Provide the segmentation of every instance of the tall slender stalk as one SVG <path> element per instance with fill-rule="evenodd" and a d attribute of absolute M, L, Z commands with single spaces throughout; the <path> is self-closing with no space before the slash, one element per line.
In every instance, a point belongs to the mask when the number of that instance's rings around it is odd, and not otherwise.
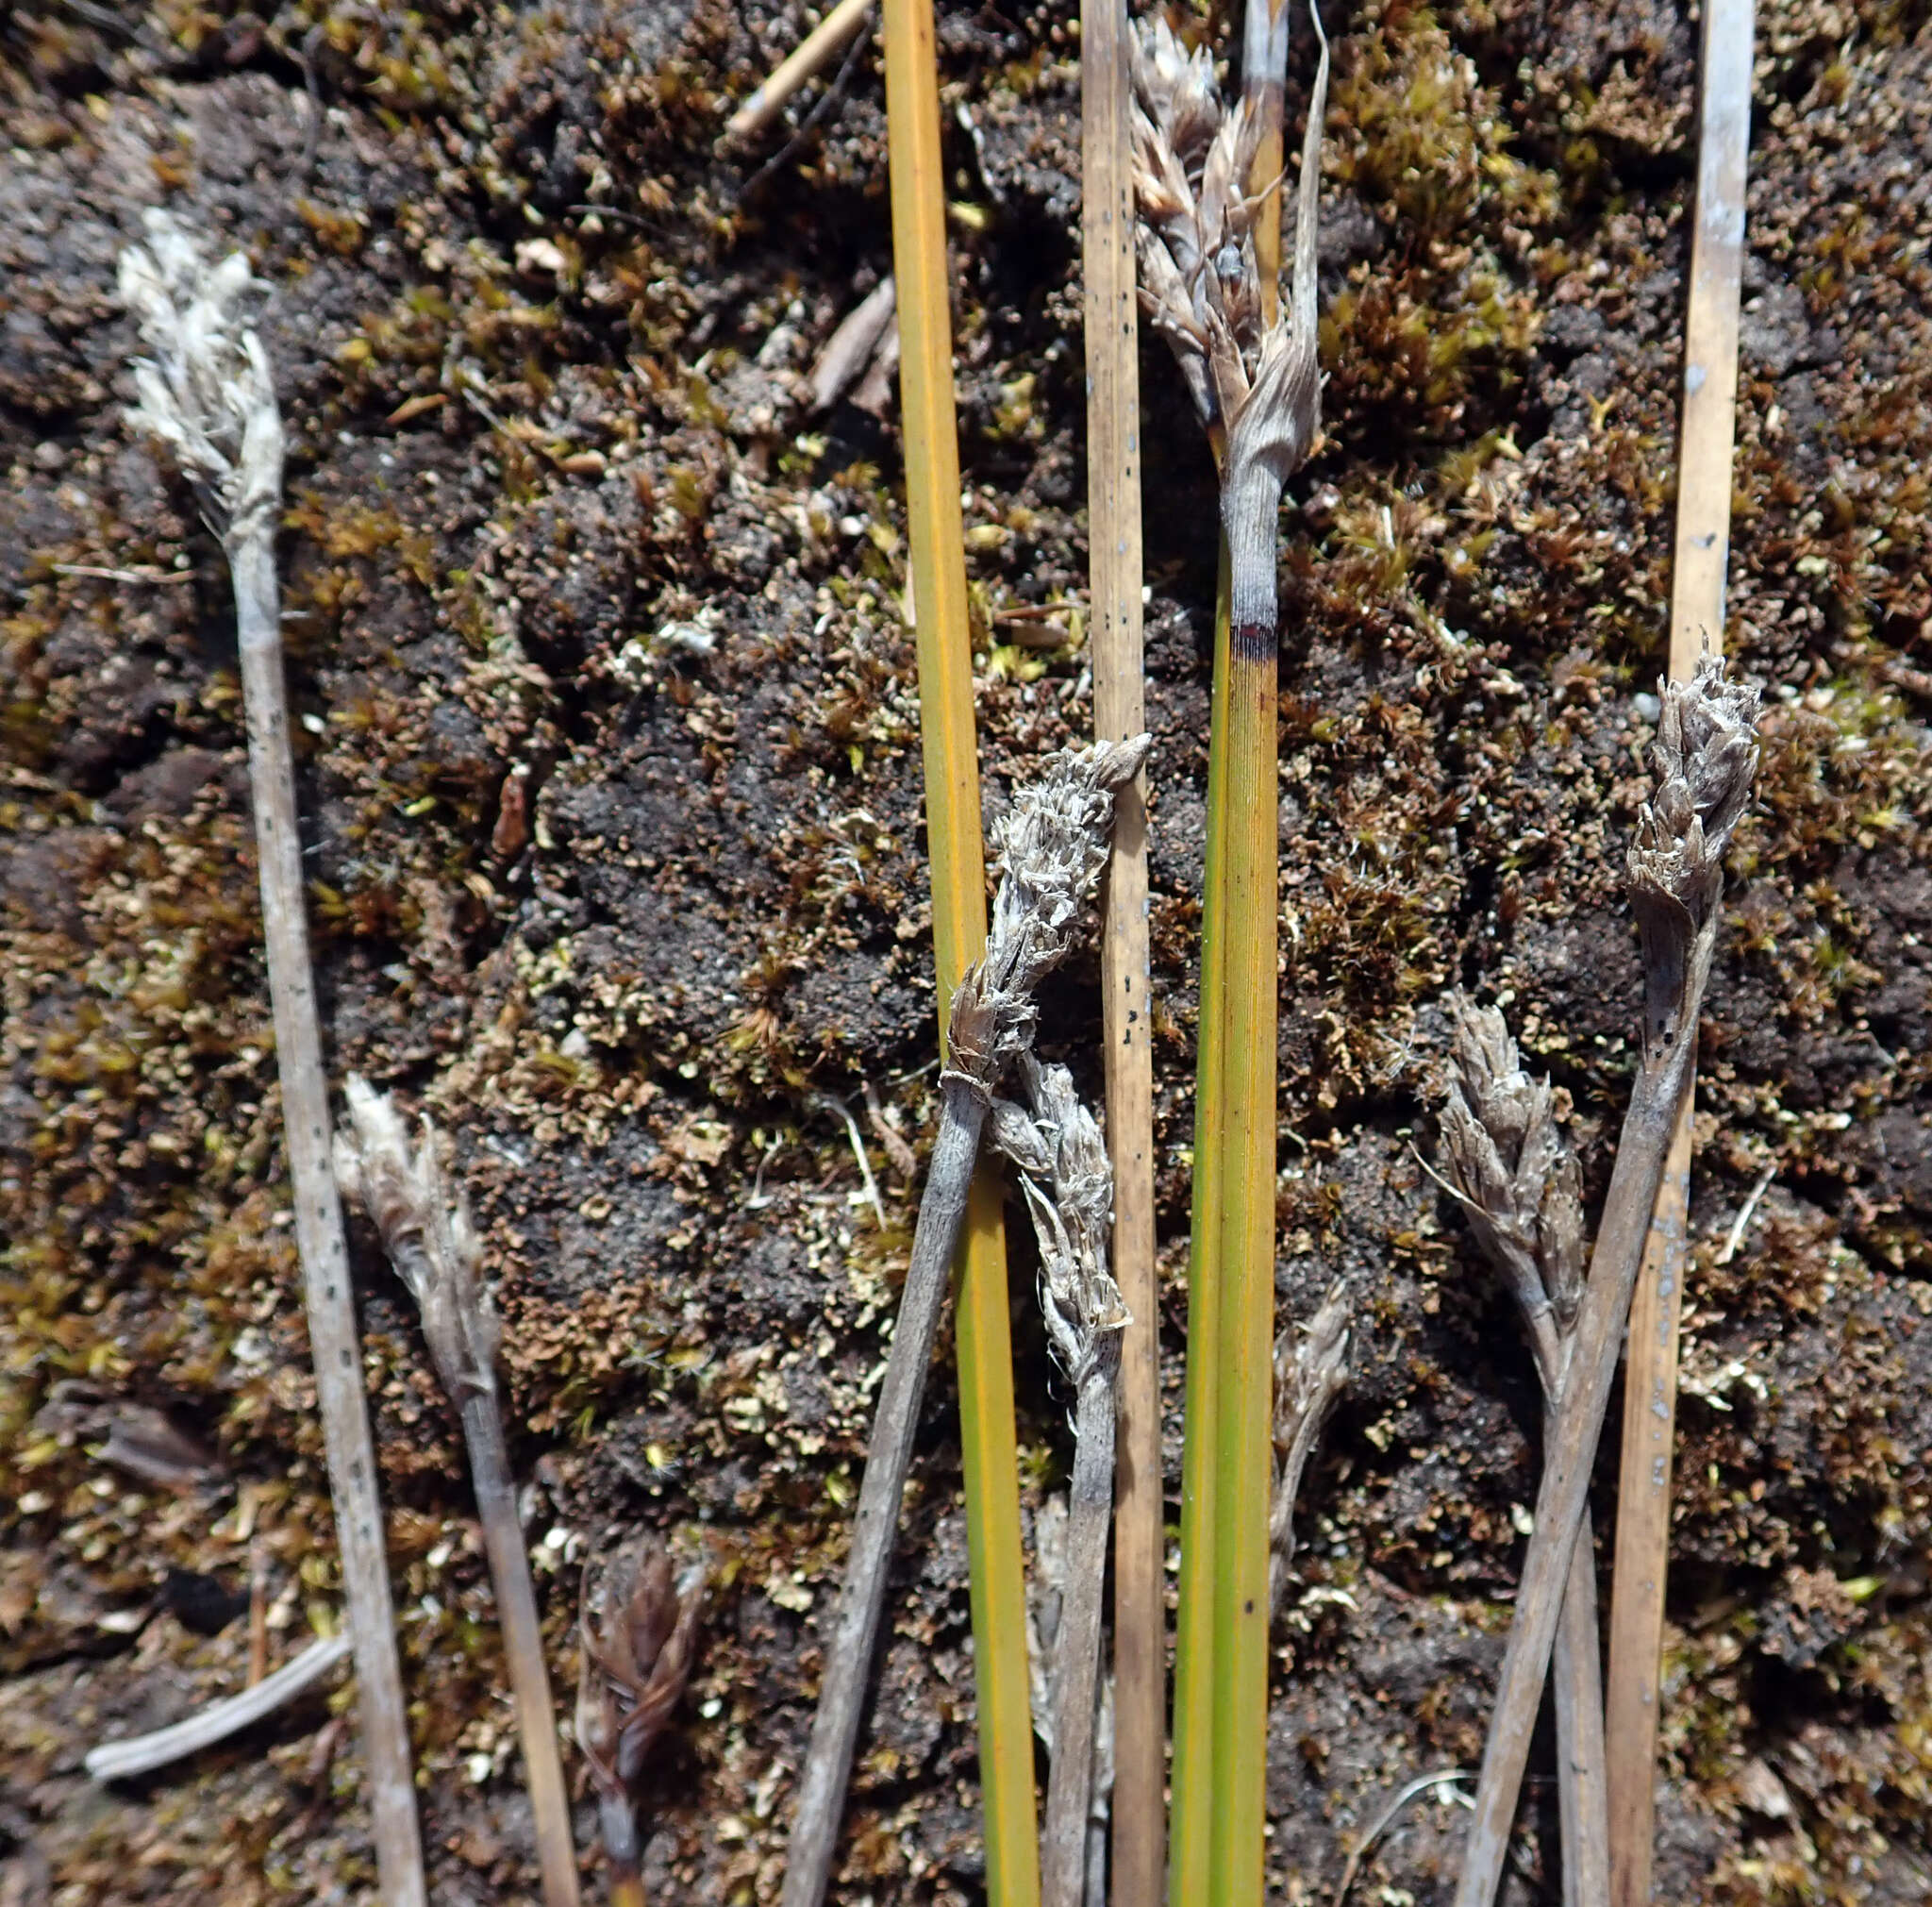
<path fill-rule="evenodd" d="M 534 1822 L 545 1907 L 576 1907 L 579 1898 L 575 1852 L 541 1625 L 502 1424 L 494 1365 L 502 1332 L 495 1310 L 477 1275 L 480 1250 L 465 1200 L 444 1179 L 435 1131 L 426 1119 L 415 1147 L 392 1101 L 352 1074 L 346 1084 L 351 1128 L 335 1135 L 336 1174 L 342 1190 L 370 1214 L 394 1268 L 420 1306 L 425 1340 L 441 1383 L 460 1414 L 514 1700 Z"/>
<path fill-rule="evenodd" d="M 1137 782 L 1120 790 L 1108 880 L 1102 954 L 1108 1141 L 1114 1186 L 1112 1264 L 1130 1318 L 1121 1337 L 1114 1526 L 1114 1633 L 1116 1761 L 1112 1886 L 1118 1907 L 1138 1907 L 1159 1898 L 1165 1852 L 1165 1587 L 1159 1362 L 1160 1296 L 1156 1265 L 1151 991 L 1145 791 Z M 1120 742 L 1144 729 L 1140 431 L 1131 122 L 1131 42 L 1124 0 L 1082 0 L 1083 282 L 1088 395 L 1090 617 L 1096 738 Z"/>
<path fill-rule="evenodd" d="M 954 990 L 984 945 L 985 900 L 949 314 L 943 177 L 932 0 L 885 0 L 883 14 L 891 198 L 902 352 L 900 387 L 931 872 L 938 1012 L 943 1040 Z M 988 1896 L 992 1907 L 1036 1907 L 1038 1880 L 1033 1751 L 1024 1643 L 1025 1618 L 1006 1254 L 997 1191 L 988 1182 L 970 1200 L 956 1319 Z"/>
<path fill-rule="evenodd" d="M 388 1907 L 423 1907 L 425 1890 L 380 1503 L 357 1334 L 343 1222 L 330 1160 L 330 1113 L 306 919 L 297 803 L 289 731 L 274 543 L 281 498 L 283 433 L 266 354 L 240 309 L 254 284 L 242 253 L 210 267 L 196 242 L 164 211 L 146 213 L 147 244 L 123 252 L 119 287 L 154 358 L 135 365 L 140 404 L 131 420 L 174 451 L 222 542 L 233 577 L 266 949 L 298 1250 L 357 1678 L 357 1691 L 382 1893 Z"/>
<path fill-rule="evenodd" d="M 1629 855 L 1629 892 L 1643 941 L 1646 1015 L 1638 1069 L 1599 1229 L 1567 1374 L 1545 1449 L 1543 1473 L 1458 1888 L 1456 1907 L 1490 1907 L 1499 1883 L 1526 1757 L 1586 1504 L 1588 1486 L 1641 1254 L 1681 1104 L 1694 1067 L 1695 1029 L 1714 952 L 1723 886 L 1722 856 L 1750 797 L 1757 763 L 1757 692 L 1724 680 L 1722 663 L 1707 658 L 1690 685 L 1666 682 L 1653 762 L 1657 784 Z"/>
<path fill-rule="evenodd" d="M 1614 1907 L 1647 1907 L 1651 1893 L 1661 1648 L 1668 1564 L 1679 1329 L 1686 1267 L 1694 1085 L 1682 1105 L 1630 1314 L 1610 1626 L 1607 1727 L 1610 1864 L 1608 1897 Z M 1730 510 L 1753 57 L 1753 0 L 1709 0 L 1702 25 L 1702 117 L 1688 314 L 1671 616 L 1670 673 L 1687 680 L 1705 648 L 1722 648 Z"/>
<path fill-rule="evenodd" d="M 1319 415 L 1316 292 L 1317 202 L 1328 64 L 1324 35 L 1301 161 L 1291 308 L 1276 316 L 1278 223 L 1267 195 L 1245 197 L 1260 179 L 1262 144 L 1286 43 L 1286 16 L 1264 11 L 1249 37 L 1256 59 L 1242 101 L 1224 112 L 1207 54 L 1185 55 L 1163 22 L 1144 34 L 1137 69 L 1136 173 L 1144 302 L 1155 328 L 1168 338 L 1219 457 L 1229 609 L 1225 644 L 1217 637 L 1203 954 L 1182 1574 L 1176 1694 L 1173 1895 L 1180 1899 L 1243 1904 L 1261 1898 L 1265 1798 L 1275 1121 L 1277 511 L 1283 485 L 1312 445 Z"/>

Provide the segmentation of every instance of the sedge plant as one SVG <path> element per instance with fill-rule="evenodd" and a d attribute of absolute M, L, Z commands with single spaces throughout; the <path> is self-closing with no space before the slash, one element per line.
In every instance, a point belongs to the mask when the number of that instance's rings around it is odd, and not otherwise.
<path fill-rule="evenodd" d="M 1530 1346 L 1543 1400 L 1545 1437 L 1553 1433 L 1583 1299 L 1585 1243 L 1580 1167 L 1557 1128 L 1552 1085 L 1527 1076 L 1500 1010 L 1479 1008 L 1459 994 L 1453 1001 L 1454 1043 L 1441 1136 L 1454 1191 L 1466 1213 L 1472 1231 L 1519 1311 Z M 1572 1558 L 1554 1649 L 1553 1670 L 1565 1907 L 1601 1907 L 1609 1887 L 1603 1695 L 1592 1527 L 1586 1510 Z"/>
<path fill-rule="evenodd" d="M 242 253 L 211 264 L 197 238 L 161 209 L 145 213 L 146 242 L 122 253 L 118 288 L 150 354 L 134 364 L 139 401 L 129 422 L 166 447 L 194 488 L 204 516 L 221 541 L 233 582 L 268 973 L 297 1246 L 340 1554 L 382 1896 L 389 1907 L 423 1907 L 426 1895 L 391 1593 L 341 1203 L 332 1170 L 328 1094 L 305 909 L 306 893 L 283 657 L 275 540 L 281 509 L 284 434 L 268 358 L 244 311 L 258 288 Z"/>
<path fill-rule="evenodd" d="M 1072 1389 L 1074 1441 L 1052 1673 L 1051 1768 L 1041 1849 L 1042 1907 L 1079 1907 L 1086 1899 L 1108 1534 L 1112 1511 L 1116 1398 L 1122 1333 L 1130 1319 L 1107 1258 L 1113 1180 L 1099 1124 L 1079 1098 L 1065 1066 L 1042 1064 L 1029 1050 L 1015 1066 L 1023 1098 L 996 1101 L 991 1117 L 991 1141 L 1015 1165 L 1040 1246 L 1039 1291 L 1050 1352 Z"/>
<path fill-rule="evenodd" d="M 1642 1254 L 1680 1112 L 1694 1073 L 1697 1025 L 1721 925 L 1724 855 L 1750 800 L 1757 761 L 1756 689 L 1726 680 L 1722 661 L 1707 655 L 1690 683 L 1664 681 L 1653 767 L 1655 783 L 1628 856 L 1627 889 L 1642 942 L 1645 998 L 1638 1066 L 1595 1241 L 1566 1372 L 1546 1435 L 1543 1469 L 1457 1894 L 1457 1907 L 1491 1907 L 1500 1882 L 1526 1761 L 1587 1504 L 1587 1493 Z"/>
<path fill-rule="evenodd" d="M 335 1135 L 336 1176 L 342 1191 L 368 1214 L 382 1239 L 387 1256 L 419 1307 L 426 1344 L 441 1384 L 460 1416 L 517 1715 L 545 1907 L 578 1907 L 576 1861 L 540 1617 L 504 1432 L 495 1365 L 502 1325 L 479 1274 L 481 1248 L 464 1196 L 449 1183 L 440 1157 L 439 1135 L 425 1117 L 417 1145 L 391 1097 L 352 1074 L 345 1084 L 350 1124 Z"/>
<path fill-rule="evenodd" d="M 1301 159 L 1291 302 L 1278 309 L 1279 216 L 1267 142 L 1271 112 L 1277 131 L 1287 19 L 1265 0 L 1253 0 L 1264 16 L 1247 36 L 1253 62 L 1240 102 L 1224 107 L 1207 51 L 1186 52 L 1163 20 L 1143 31 L 1136 65 L 1136 182 L 1143 311 L 1171 346 L 1218 461 L 1225 613 L 1217 617 L 1203 934 L 1174 1766 L 1172 1898 L 1218 1903 L 1259 1900 L 1264 1833 L 1276 1107 L 1277 516 L 1284 483 L 1309 453 L 1318 428 L 1317 203 L 1329 57 L 1324 35 Z"/>
<path fill-rule="evenodd" d="M 825 1650 L 818 1709 L 799 1782 L 782 1907 L 818 1907 L 828 1882 L 856 1746 L 925 1380 L 952 1264 L 969 1209 L 980 1143 L 1002 1078 L 1031 1050 L 1037 987 L 1072 948 L 1075 926 L 1106 863 L 1115 789 L 1138 774 L 1150 744 L 1147 736 L 1060 752 L 1042 776 L 1021 791 L 996 835 L 1002 873 L 984 954 L 962 978 L 950 1002 L 939 1124 L 862 1478 L 846 1569 Z M 1020 1669 L 1026 1676 L 1024 1589 L 1019 1625 Z"/>

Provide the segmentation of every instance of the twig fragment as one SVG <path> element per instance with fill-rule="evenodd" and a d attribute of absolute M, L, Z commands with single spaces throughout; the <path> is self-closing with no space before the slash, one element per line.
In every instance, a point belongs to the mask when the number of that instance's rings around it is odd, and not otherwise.
<path fill-rule="evenodd" d="M 196 240 L 163 210 L 145 213 L 146 243 L 123 251 L 119 289 L 152 356 L 134 364 L 139 400 L 129 421 L 168 447 L 193 486 L 230 565 L 236 608 L 268 968 L 298 1248 L 341 1559 L 382 1893 L 388 1907 L 424 1907 L 425 1889 L 375 1458 L 364 1395 L 342 1216 L 330 1162 L 330 1113 L 305 912 L 305 887 L 284 677 L 274 539 L 281 498 L 284 437 L 267 357 L 242 309 L 255 288 L 246 258 L 238 252 L 210 266 Z"/>
<path fill-rule="evenodd" d="M 335 1135 L 336 1175 L 344 1193 L 369 1213 L 395 1270 L 418 1303 L 425 1339 L 441 1382 L 461 1417 L 513 1693 L 534 1821 L 545 1907 L 575 1907 L 579 1898 L 575 1854 L 541 1626 L 502 1427 L 495 1369 L 502 1327 L 477 1272 L 480 1251 L 464 1198 L 448 1184 L 439 1155 L 438 1135 L 425 1117 L 416 1146 L 391 1099 L 352 1074 L 345 1084 L 351 1128 Z"/>
<path fill-rule="evenodd" d="M 828 64 L 866 25 L 876 0 L 840 0 L 798 45 L 747 97 L 728 121 L 724 136 L 727 143 L 745 145 L 762 136 L 775 121 L 789 99 Z"/>
<path fill-rule="evenodd" d="M 809 405 L 814 412 L 828 410 L 852 385 L 863 376 L 891 338 L 891 354 L 896 360 L 896 283 L 889 274 L 841 320 L 823 348 L 808 376 Z"/>
<path fill-rule="evenodd" d="M 1561 1604 L 1560 1584 L 1570 1570 L 1631 1296 L 1678 1112 L 1694 1066 L 1696 1023 L 1708 979 L 1720 918 L 1724 852 L 1749 801 L 1757 766 L 1757 691 L 1725 679 L 1722 662 L 1706 657 L 1690 683 L 1665 682 L 1654 760 L 1655 793 L 1642 811 L 1628 860 L 1628 889 L 1642 940 L 1645 983 L 1644 1026 L 1640 1061 L 1588 1278 L 1570 1365 L 1545 1450 L 1544 1467 L 1475 1807 L 1456 1907 L 1489 1907 L 1495 1897 Z"/>
<path fill-rule="evenodd" d="M 345 1632 L 317 1640 L 277 1670 L 231 1696 L 212 1703 L 184 1720 L 142 1736 L 103 1744 L 88 1751 L 84 1765 L 91 1778 L 105 1782 L 140 1777 L 201 1750 L 260 1720 L 314 1682 L 351 1653 L 351 1642 Z"/>
<path fill-rule="evenodd" d="M 1106 1552 L 1112 1500 L 1116 1387 L 1121 1335 L 1129 1318 L 1108 1265 L 1107 1240 L 1111 1213 L 1111 1174 L 1099 1125 L 1079 1099 L 1066 1067 L 1043 1065 L 1028 1051 L 1016 1062 L 1026 1103 L 999 1099 L 991 1110 L 991 1143 L 1015 1164 L 1041 1246 L 1040 1296 L 1051 1353 L 1074 1391 L 1074 1449 L 1054 1675 L 1053 1750 L 1041 1850 L 1042 1907 L 1079 1907 L 1084 1897 L 1092 1787 L 1093 1726 L 1099 1681 Z"/>
<path fill-rule="evenodd" d="M 953 997 L 939 1126 L 862 1480 L 846 1572 L 825 1651 L 819 1707 L 800 1779 L 782 1907 L 819 1907 L 828 1879 L 884 1599 L 887 1576 L 924 1381 L 985 1121 L 1003 1073 L 1031 1045 L 1038 983 L 1071 949 L 1076 922 L 1105 861 L 1113 792 L 1138 771 L 1149 745 L 1145 738 L 1061 752 L 1040 779 L 1020 791 L 994 836 L 1002 872 L 984 957 L 967 971 Z"/>
<path fill-rule="evenodd" d="M 587 1567 L 580 1615 L 581 1667 L 575 1729 L 597 1794 L 600 1828 L 610 1873 L 610 1907 L 643 1907 L 642 1845 L 638 1814 L 639 1788 L 650 1750 L 667 1728 L 693 1666 L 706 1573 L 696 1564 L 675 1584 L 671 1558 L 661 1544 L 646 1536 L 619 1553 L 594 1585 Z"/>

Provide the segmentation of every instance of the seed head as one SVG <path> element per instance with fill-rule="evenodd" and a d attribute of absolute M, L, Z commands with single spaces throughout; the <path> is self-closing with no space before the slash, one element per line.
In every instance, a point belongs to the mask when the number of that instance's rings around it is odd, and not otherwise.
<path fill-rule="evenodd" d="M 598 1794 L 606 1851 L 614 1865 L 634 1867 L 639 1856 L 636 1813 L 637 1789 L 650 1750 L 668 1726 L 692 1668 L 705 1584 L 703 1567 L 694 1567 L 675 1587 L 671 1559 L 661 1545 L 647 1536 L 619 1553 L 594 1589 L 588 1569 L 580 1612 L 581 1667 L 575 1730 Z"/>
<path fill-rule="evenodd" d="M 128 412 L 130 423 L 168 445 L 193 484 L 213 525 L 223 536 L 271 530 L 279 501 L 283 458 L 282 427 L 265 351 L 242 314 L 245 302 L 261 289 L 240 251 L 210 266 L 199 240 L 163 209 L 150 209 L 144 215 L 146 244 L 125 247 L 120 260 L 119 290 L 153 356 L 134 362 L 140 403 Z"/>
<path fill-rule="evenodd" d="M 425 1340 L 444 1388 L 458 1407 L 472 1394 L 493 1395 L 501 1327 L 488 1293 L 479 1280 L 480 1247 L 463 1194 L 450 1185 L 439 1157 L 441 1137 L 425 1117 L 418 1145 L 412 1148 L 406 1124 L 390 1097 L 352 1074 L 345 1084 L 351 1124 L 335 1133 L 335 1177 L 345 1197 L 363 1208 L 376 1227 L 392 1265 L 419 1304 Z"/>

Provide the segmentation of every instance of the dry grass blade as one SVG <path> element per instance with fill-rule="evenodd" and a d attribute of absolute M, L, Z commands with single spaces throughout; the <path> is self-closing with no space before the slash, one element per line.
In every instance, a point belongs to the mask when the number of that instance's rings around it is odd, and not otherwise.
<path fill-rule="evenodd" d="M 724 136 L 726 143 L 744 145 L 762 136 L 777 119 L 789 100 L 831 62 L 864 26 L 877 0 L 841 0 L 743 102 L 727 124 Z"/>
<path fill-rule="evenodd" d="M 86 1753 L 84 1765 L 89 1776 L 101 1782 L 135 1779 L 194 1753 L 258 1722 L 318 1680 L 351 1652 L 350 1637 L 341 1634 L 316 1640 L 275 1672 L 251 1683 L 238 1694 L 210 1704 L 182 1721 L 141 1736 L 104 1743 Z"/>
<path fill-rule="evenodd" d="M 575 1852 L 540 1619 L 501 1419 L 495 1368 L 502 1329 L 478 1274 L 480 1249 L 463 1196 L 447 1183 L 439 1154 L 438 1135 L 425 1118 L 415 1147 L 392 1101 L 352 1075 L 346 1084 L 351 1129 L 336 1133 L 336 1172 L 342 1190 L 370 1214 L 395 1270 L 419 1304 L 425 1335 L 441 1384 L 461 1417 L 517 1715 L 546 1907 L 575 1907 L 579 1898 Z"/>
<path fill-rule="evenodd" d="M 1631 1313 L 1610 1626 L 1607 1728 L 1610 1853 L 1609 1898 L 1616 1907 L 1644 1907 L 1651 1896 L 1662 1631 L 1668 1566 L 1679 1328 L 1686 1263 L 1693 1094 L 1686 1092 Z M 1731 495 L 1753 54 L 1753 0 L 1710 0 L 1702 25 L 1702 121 L 1686 349 L 1671 619 L 1671 674 L 1688 679 L 1705 649 L 1722 645 Z"/>
<path fill-rule="evenodd" d="M 619 1553 L 597 1584 L 587 1568 L 580 1610 L 581 1664 L 575 1730 L 596 1792 L 600 1828 L 610 1873 L 610 1907 L 643 1907 L 642 1844 L 639 1819 L 640 1787 L 651 1749 L 668 1726 L 692 1668 L 705 1586 L 703 1567 L 691 1567 L 675 1586 L 670 1557 L 660 1543 L 647 1537 Z"/>
<path fill-rule="evenodd" d="M 425 1896 L 408 1726 L 395 1643 L 393 1612 L 341 1212 L 331 1166 L 329 1105 L 305 912 L 306 895 L 284 675 L 274 538 L 281 501 L 283 434 L 266 355 L 241 310 L 253 284 L 241 253 L 210 266 L 196 242 L 164 212 L 146 213 L 147 243 L 122 254 L 120 289 L 153 356 L 134 366 L 140 404 L 131 420 L 172 450 L 221 538 L 233 577 L 267 958 L 297 1240 L 357 1677 L 357 1691 L 383 1898 L 392 1907 L 422 1907 Z"/>
<path fill-rule="evenodd" d="M 1524 1072 L 1502 1014 L 1457 995 L 1453 1004 L 1456 1029 L 1448 1097 L 1441 1119 L 1445 1154 L 1474 1232 L 1516 1303 L 1529 1336 L 1544 1401 L 1545 1436 L 1552 1436 L 1583 1296 L 1585 1245 L 1580 1169 L 1557 1127 L 1553 1088 Z M 1593 1531 L 1586 1513 L 1575 1546 L 1553 1654 L 1565 1907 L 1598 1907 L 1608 1887 L 1603 1703 L 1598 1635 Z"/>
<path fill-rule="evenodd" d="M 1724 852 L 1750 797 L 1757 761 L 1756 692 L 1724 680 L 1722 663 L 1707 659 L 1690 684 L 1665 683 L 1653 763 L 1656 784 L 1629 854 L 1628 890 L 1642 939 L 1645 980 L 1644 1028 L 1638 1070 L 1603 1213 L 1568 1370 L 1545 1451 L 1544 1469 L 1481 1775 L 1476 1810 L 1456 1898 L 1457 1907 L 1490 1907 L 1499 1883 L 1533 1729 L 1586 1503 L 1587 1490 L 1641 1258 L 1679 1110 L 1694 1063 L 1694 1031 L 1712 961 L 1720 917 Z"/>
<path fill-rule="evenodd" d="M 1114 1897 L 1124 1905 L 1158 1898 L 1165 1861 L 1165 1587 L 1159 1362 L 1159 1305 L 1155 1230 L 1151 986 L 1145 789 L 1134 782 L 1120 791 L 1107 886 L 1102 957 L 1108 1139 L 1114 1183 L 1113 1269 L 1131 1320 L 1122 1334 L 1114 1519 L 1114 1655 L 1118 1748 L 1112 1861 Z M 1081 19 L 1083 197 L 1082 247 L 1088 402 L 1090 619 L 1096 738 L 1120 742 L 1144 729 L 1138 340 L 1132 166 L 1132 44 L 1124 0 L 1083 0 Z"/>

